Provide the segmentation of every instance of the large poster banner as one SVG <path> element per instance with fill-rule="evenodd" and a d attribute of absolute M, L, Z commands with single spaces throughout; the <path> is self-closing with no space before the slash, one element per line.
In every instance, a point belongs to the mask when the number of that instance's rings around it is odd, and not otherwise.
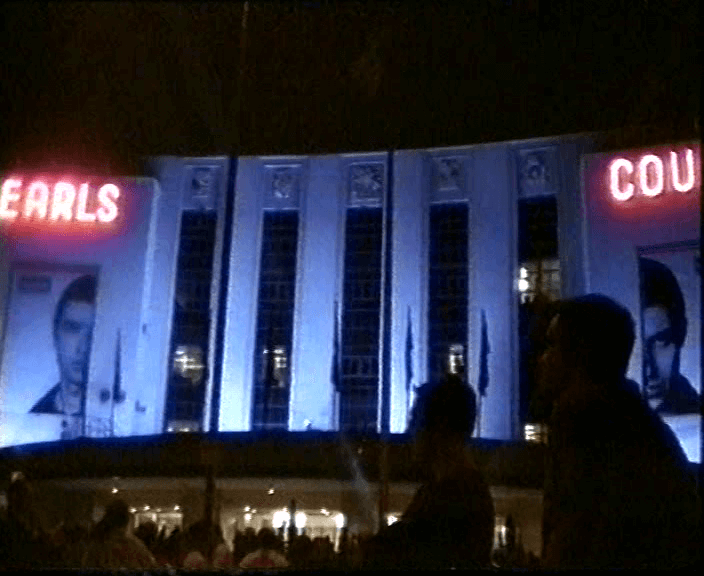
<path fill-rule="evenodd" d="M 98 287 L 98 267 L 15 263 L 11 270 L 11 282 L 2 354 L 2 421 L 0 425 L 3 435 L 13 434 L 14 438 L 2 438 L 3 445 L 74 438 L 84 433 L 85 402 Z"/>
<path fill-rule="evenodd" d="M 637 325 L 637 339 L 629 370 L 629 377 L 639 382 L 641 391 L 650 406 L 673 429 L 689 459 L 700 463 L 701 397 L 701 276 L 700 231 L 701 171 L 699 142 L 680 143 L 602 154 L 587 155 L 583 160 L 582 183 L 585 206 L 586 278 L 589 291 L 605 293 L 629 308 Z"/>

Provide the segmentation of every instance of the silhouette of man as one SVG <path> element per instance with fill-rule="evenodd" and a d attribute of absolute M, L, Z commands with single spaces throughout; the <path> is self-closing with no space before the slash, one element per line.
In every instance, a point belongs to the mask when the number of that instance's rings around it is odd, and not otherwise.
<path fill-rule="evenodd" d="M 699 412 L 700 396 L 690 383 L 680 372 L 680 355 L 687 331 L 687 322 L 684 300 L 680 287 L 672 271 L 662 263 L 646 258 L 640 258 L 643 333 L 644 381 L 643 392 L 650 406 L 658 412 L 670 414 L 679 414 Z"/>
<path fill-rule="evenodd" d="M 466 447 L 475 425 L 476 411 L 476 397 L 471 388 L 457 375 L 448 375 L 443 382 L 425 384 L 417 389 L 417 397 L 412 414 L 410 430 L 414 437 L 416 459 L 425 476 L 425 481 L 398 522 L 384 529 L 368 543 L 365 562 L 369 568 L 415 568 L 436 569 L 489 567 L 494 527 L 494 505 L 489 489 Z"/>
<path fill-rule="evenodd" d="M 698 560 L 700 519 L 696 482 L 686 457 L 674 434 L 649 407 L 636 388 L 624 378 L 634 343 L 634 322 L 629 312 L 611 299 L 600 295 L 589 295 L 561 303 L 548 331 L 548 347 L 540 361 L 542 394 L 552 400 L 549 422 L 549 455 L 544 496 L 544 557 L 547 568 L 670 568 L 687 566 Z"/>
<path fill-rule="evenodd" d="M 75 280 L 66 288 L 57 305 L 53 323 L 53 337 L 60 377 L 59 382 L 31 408 L 30 413 L 45 413 L 75 415 L 83 415 L 85 392 L 93 327 L 95 317 L 96 277 L 92 275 L 86 275 Z"/>

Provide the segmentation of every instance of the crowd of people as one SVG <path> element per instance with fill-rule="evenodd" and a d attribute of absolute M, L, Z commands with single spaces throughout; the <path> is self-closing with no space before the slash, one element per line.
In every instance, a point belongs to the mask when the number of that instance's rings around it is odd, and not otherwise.
<path fill-rule="evenodd" d="M 701 511 L 696 479 L 678 440 L 625 375 L 635 340 L 634 321 L 627 309 L 605 296 L 589 295 L 561 303 L 554 311 L 539 364 L 540 379 L 539 402 L 546 409 L 549 436 L 544 493 L 542 569 L 575 568 L 609 569 L 688 568 L 700 562 Z M 239 531 L 228 546 L 218 526 L 200 521 L 182 533 L 177 530 L 167 535 L 148 522 L 131 531 L 129 507 L 119 499 L 108 505 L 103 519 L 90 529 L 60 527 L 48 534 L 42 530 L 29 483 L 22 478 L 10 483 L 7 512 L 1 523 L 0 563 L 15 570 L 48 567 L 149 569 L 168 566 L 185 570 L 368 569 L 526 568 L 539 566 L 510 538 L 498 552 L 493 546 L 495 510 L 489 488 L 466 446 L 476 424 L 476 395 L 460 375 L 449 375 L 443 380 L 418 387 L 410 424 L 416 459 L 426 478 L 399 521 L 366 538 L 344 534 L 336 551 L 329 539 L 291 533 L 287 540 L 270 529 Z"/>
<path fill-rule="evenodd" d="M 351 569 L 360 567 L 365 539 L 343 530 L 337 550 L 329 536 L 312 538 L 303 531 L 284 538 L 283 532 L 264 527 L 257 532 L 252 527 L 237 532 L 228 546 L 218 524 L 198 521 L 182 532 L 178 527 L 168 532 L 164 525 L 160 530 L 154 521 L 145 521 L 133 530 L 128 505 L 124 500 L 116 499 L 109 504 L 102 519 L 92 527 L 60 525 L 48 532 L 42 529 L 32 502 L 32 487 L 25 479 L 12 482 L 6 514 L 0 520 L 0 570 L 16 571 L 45 569 L 104 570 L 146 570 L 173 569 L 189 571 L 246 571 L 286 569 L 307 570 Z"/>

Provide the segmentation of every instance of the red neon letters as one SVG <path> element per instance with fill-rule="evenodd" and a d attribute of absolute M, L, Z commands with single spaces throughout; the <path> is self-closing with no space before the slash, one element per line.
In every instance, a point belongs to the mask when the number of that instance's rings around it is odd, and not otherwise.
<path fill-rule="evenodd" d="M 102 185 L 97 191 L 89 187 L 89 183 L 85 182 L 77 188 L 72 184 L 62 181 L 56 182 L 51 190 L 47 184 L 39 179 L 22 189 L 23 180 L 10 178 L 3 182 L 0 200 L 0 219 L 13 221 L 17 219 L 32 220 L 67 221 L 111 223 L 118 217 L 118 206 L 116 202 L 120 196 L 120 189 L 115 185 L 110 183 Z"/>
<path fill-rule="evenodd" d="M 660 195 L 666 188 L 682 193 L 686 193 L 693 189 L 695 182 L 695 169 L 694 154 L 692 149 L 686 148 L 683 154 L 671 150 L 669 156 L 663 160 L 660 156 L 652 154 L 646 154 L 641 157 L 636 164 L 625 158 L 619 157 L 610 162 L 609 167 L 608 184 L 611 195 L 618 201 L 627 201 L 639 193 L 647 197 L 654 197 Z M 682 155 L 684 162 L 682 166 Z"/>

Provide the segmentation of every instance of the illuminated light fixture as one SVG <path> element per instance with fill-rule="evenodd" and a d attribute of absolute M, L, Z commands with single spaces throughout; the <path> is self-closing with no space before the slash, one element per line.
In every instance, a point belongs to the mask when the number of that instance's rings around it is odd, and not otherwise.
<path fill-rule="evenodd" d="M 146 505 L 143 508 L 144 511 L 146 511 L 150 510 L 150 506 Z"/>
<path fill-rule="evenodd" d="M 174 511 L 178 511 L 180 510 L 180 506 L 179 505 L 175 505 L 174 507 Z"/>
<path fill-rule="evenodd" d="M 618 158 L 610 163 L 609 170 L 610 177 L 609 182 L 610 192 L 615 199 L 619 201 L 624 201 L 628 200 L 633 196 L 635 187 L 632 183 L 628 182 L 624 188 L 621 187 L 620 182 L 620 170 L 626 170 L 629 175 L 633 173 L 634 168 L 632 163 L 626 159 L 622 158 Z"/>
<path fill-rule="evenodd" d="M 244 516 L 245 522 L 250 522 L 252 518 L 252 514 L 250 513 L 246 513 Z"/>
<path fill-rule="evenodd" d="M 685 183 L 680 182 L 679 166 L 677 153 L 673 151 L 670 152 L 672 183 L 674 189 L 679 192 L 685 193 L 689 191 L 693 188 L 695 180 L 694 163 L 694 157 L 692 149 L 687 149 L 685 155 L 685 161 L 687 168 L 687 179 Z"/>
<path fill-rule="evenodd" d="M 268 493 L 269 495 L 273 495 L 275 492 L 274 488 L 272 487 L 273 488 L 269 488 Z"/>
<path fill-rule="evenodd" d="M 115 494 L 119 492 L 118 488 L 114 487 L 112 489 L 112 493 Z"/>
<path fill-rule="evenodd" d="M 650 154 L 642 157 L 639 163 L 639 181 L 641 190 L 646 196 L 653 197 L 662 193 L 664 186 L 664 170 L 662 160 L 657 156 Z M 649 186 L 648 168 L 651 164 L 654 168 L 655 176 L 655 181 L 653 186 Z"/>
<path fill-rule="evenodd" d="M 307 516 L 304 512 L 300 511 L 295 514 L 296 526 L 298 528 L 304 528 L 306 525 L 307 520 Z"/>
<path fill-rule="evenodd" d="M 341 513 L 337 513 L 334 518 L 336 526 L 339 530 L 345 526 L 345 515 Z"/>
<path fill-rule="evenodd" d="M 329 511 L 327 509 L 323 508 L 320 510 L 321 514 L 328 516 L 329 515 Z"/>
<path fill-rule="evenodd" d="M 138 510 L 136 508 L 132 507 L 129 508 L 130 513 L 134 513 L 133 514 Z"/>
<path fill-rule="evenodd" d="M 250 506 L 245 506 L 244 509 L 245 512 L 249 512 L 250 510 Z"/>
<path fill-rule="evenodd" d="M 393 515 L 388 515 L 387 518 L 387 525 L 389 526 L 397 522 L 398 520 L 397 516 Z"/>
<path fill-rule="evenodd" d="M 272 522 L 272 526 L 274 529 L 278 529 L 282 527 L 286 522 L 290 521 L 290 516 L 287 510 L 277 510 L 273 515 Z"/>
<path fill-rule="evenodd" d="M 256 509 L 252 509 L 251 512 L 252 514 L 256 514 L 257 512 L 257 510 Z"/>
<path fill-rule="evenodd" d="M 530 286 L 529 282 L 528 280 L 524 278 L 520 278 L 518 282 L 518 288 L 520 292 L 525 292 L 529 290 Z"/>
<path fill-rule="evenodd" d="M 521 267 L 519 271 L 519 277 L 522 279 L 527 279 L 528 277 L 528 272 L 527 268 L 523 267 Z"/>

